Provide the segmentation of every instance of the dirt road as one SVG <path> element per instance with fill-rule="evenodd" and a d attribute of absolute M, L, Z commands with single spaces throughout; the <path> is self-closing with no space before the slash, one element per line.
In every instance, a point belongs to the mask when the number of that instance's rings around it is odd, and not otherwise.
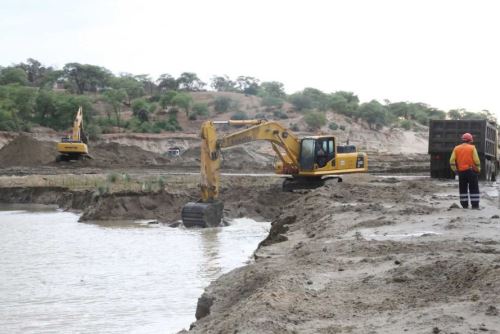
<path fill-rule="evenodd" d="M 270 235 L 256 252 L 254 263 L 224 275 L 208 287 L 198 303 L 197 320 L 189 333 L 464 333 L 486 332 L 500 334 L 500 212 L 496 185 L 483 186 L 482 211 L 477 211 L 452 208 L 457 201 L 456 183 L 419 178 L 412 180 L 366 176 L 347 177 L 343 183 L 330 185 L 304 194 L 285 207 L 278 219 L 274 221 Z"/>

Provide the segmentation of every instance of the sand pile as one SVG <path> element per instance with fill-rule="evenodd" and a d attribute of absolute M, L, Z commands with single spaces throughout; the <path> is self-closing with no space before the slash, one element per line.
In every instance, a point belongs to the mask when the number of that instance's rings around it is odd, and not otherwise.
<path fill-rule="evenodd" d="M 55 161 L 57 154 L 56 143 L 45 141 L 39 141 L 27 135 L 20 135 L 2 148 L 0 151 L 0 167 L 27 166 L 35 166 L 44 165 Z"/>
<path fill-rule="evenodd" d="M 167 163 L 169 159 L 158 154 L 144 150 L 135 146 L 121 145 L 117 143 L 111 143 L 89 144 L 89 153 L 94 159 L 88 160 L 56 163 L 55 161 L 58 154 L 55 142 L 41 141 L 35 139 L 27 135 L 20 135 L 0 150 L 0 167 L 13 167 L 17 166 L 32 167 L 43 165 L 52 165 L 63 166 L 70 164 L 77 166 L 102 167 L 102 168 L 113 167 L 127 167 L 150 166 Z"/>
<path fill-rule="evenodd" d="M 265 154 L 257 151 L 256 147 L 249 145 L 244 146 L 240 146 L 223 149 L 221 156 L 221 167 L 222 171 L 227 170 L 242 170 L 246 171 L 261 170 L 267 170 L 272 171 L 273 167 L 274 155 Z M 180 164 L 183 164 L 195 166 L 199 166 L 200 156 L 200 147 L 196 146 L 185 151 L 178 160 Z"/>
<path fill-rule="evenodd" d="M 158 154 L 148 151 L 146 151 L 136 146 L 122 145 L 115 143 L 101 143 L 95 146 L 89 145 L 89 152 L 93 159 L 85 162 L 93 166 L 105 167 L 110 166 L 126 167 L 131 166 L 149 166 L 167 163 L 169 159 Z"/>

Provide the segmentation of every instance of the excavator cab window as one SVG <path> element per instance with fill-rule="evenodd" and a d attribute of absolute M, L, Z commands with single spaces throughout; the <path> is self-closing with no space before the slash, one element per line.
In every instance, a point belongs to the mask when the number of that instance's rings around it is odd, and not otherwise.
<path fill-rule="evenodd" d="M 319 168 L 321 168 L 325 167 L 327 163 L 333 159 L 335 154 L 334 147 L 334 142 L 333 138 L 327 138 L 323 139 L 318 139 L 316 142 L 316 147 L 315 154 L 316 152 L 315 161 Z"/>
<path fill-rule="evenodd" d="M 302 170 L 309 171 L 314 169 L 315 157 L 315 144 L 316 140 L 314 139 L 303 139 L 301 142 L 300 163 L 300 167 Z"/>

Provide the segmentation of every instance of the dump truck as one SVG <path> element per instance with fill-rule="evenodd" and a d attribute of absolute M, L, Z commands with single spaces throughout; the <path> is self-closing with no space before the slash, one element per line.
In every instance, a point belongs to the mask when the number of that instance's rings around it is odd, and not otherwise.
<path fill-rule="evenodd" d="M 325 179 L 337 179 L 340 183 L 342 174 L 367 172 L 368 168 L 367 154 L 357 151 L 355 145 L 337 146 L 337 139 L 332 135 L 299 137 L 278 122 L 263 120 L 231 120 L 229 121 L 207 121 L 202 124 L 201 131 L 201 181 L 200 185 L 201 197 L 199 201 L 187 203 L 182 210 L 182 221 L 186 227 L 198 226 L 203 227 L 217 226 L 221 222 L 223 210 L 223 203 L 218 199 L 221 149 L 256 141 L 265 141 L 269 142 L 278 159 L 275 165 L 275 173 L 284 176 L 283 191 L 292 191 L 296 189 L 312 189 L 324 185 Z M 218 137 L 216 127 L 217 125 L 241 127 L 246 126 L 248 128 Z"/>
<path fill-rule="evenodd" d="M 467 132 L 473 135 L 474 143 L 481 161 L 481 172 L 479 178 L 480 180 L 495 181 L 499 170 L 499 144 L 497 126 L 495 123 L 487 120 L 431 120 L 429 127 L 429 143 L 428 152 L 430 156 L 430 174 L 431 178 L 454 178 L 456 174 L 450 169 L 449 160 L 454 147 L 461 143 L 461 136 Z"/>

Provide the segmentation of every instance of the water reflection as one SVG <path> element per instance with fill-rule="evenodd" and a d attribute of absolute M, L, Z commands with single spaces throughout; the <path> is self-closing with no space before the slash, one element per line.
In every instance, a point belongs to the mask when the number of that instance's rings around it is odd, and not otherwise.
<path fill-rule="evenodd" d="M 77 332 L 100 333 L 174 333 L 183 328 L 187 328 L 194 318 L 197 299 L 211 280 L 228 271 L 245 263 L 250 257 L 257 245 L 267 234 L 270 224 L 254 222 L 250 220 L 238 220 L 225 228 L 191 230 L 160 225 L 147 225 L 128 222 L 115 222 L 103 225 L 78 223 L 78 215 L 69 212 L 53 211 L 41 211 L 33 212 L 12 210 L 0 212 L 0 321 L 2 333 L 73 333 Z"/>

